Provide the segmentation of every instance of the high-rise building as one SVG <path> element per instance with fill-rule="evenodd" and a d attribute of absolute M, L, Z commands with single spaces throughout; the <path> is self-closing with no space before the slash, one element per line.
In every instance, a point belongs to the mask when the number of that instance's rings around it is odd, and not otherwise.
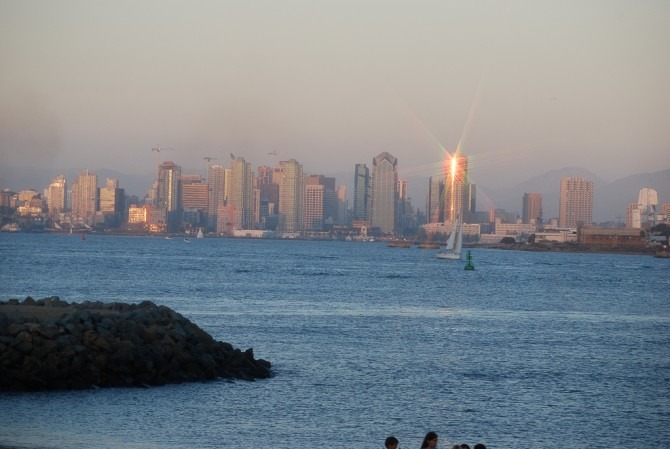
<path fill-rule="evenodd" d="M 347 213 L 348 211 L 348 204 L 346 196 L 346 187 L 343 185 L 339 185 L 337 191 L 337 217 L 334 224 L 341 225 L 346 225 L 348 221 Z"/>
<path fill-rule="evenodd" d="M 208 188 L 207 222 L 209 231 L 215 231 L 217 227 L 217 216 L 218 206 L 225 204 L 225 169 L 220 165 L 212 165 L 208 171 L 208 178 L 207 182 Z"/>
<path fill-rule="evenodd" d="M 653 227 L 656 223 L 656 209 L 659 203 L 658 200 L 658 194 L 656 190 L 652 188 L 642 188 L 639 193 L 638 200 L 642 223 L 644 223 L 646 227 Z"/>
<path fill-rule="evenodd" d="M 72 187 L 72 214 L 73 220 L 83 222 L 87 224 L 93 224 L 95 213 L 97 209 L 98 192 L 97 183 L 97 175 L 85 169 L 79 176 Z"/>
<path fill-rule="evenodd" d="M 369 206 L 370 184 L 370 175 L 368 167 L 364 164 L 355 164 L 354 185 L 354 196 L 353 215 L 352 217 L 354 221 L 363 221 L 367 222 L 369 219 Z"/>
<path fill-rule="evenodd" d="M 253 229 L 254 199 L 254 175 L 250 163 L 247 163 L 243 157 L 237 157 L 233 162 L 230 171 L 230 177 L 226 204 L 233 208 L 233 229 Z"/>
<path fill-rule="evenodd" d="M 181 183 L 182 185 L 181 192 L 182 198 L 181 200 L 183 209 L 187 208 L 199 210 L 204 214 L 208 208 L 208 185 L 200 175 L 182 175 Z"/>
<path fill-rule="evenodd" d="M 542 219 L 542 197 L 541 193 L 524 193 L 522 207 L 522 223 L 526 224 L 530 224 L 533 219 L 535 224 L 540 224 Z"/>
<path fill-rule="evenodd" d="M 467 206 L 464 206 L 464 219 L 468 222 L 475 217 L 476 213 L 476 184 L 468 182 L 466 190 L 466 202 Z"/>
<path fill-rule="evenodd" d="M 462 217 L 463 213 L 467 211 L 466 195 L 468 167 L 468 159 L 457 152 L 446 160 L 446 167 L 444 193 L 444 220 L 454 221 L 457 217 Z"/>
<path fill-rule="evenodd" d="M 337 206 L 338 202 L 337 195 L 335 188 L 336 181 L 334 177 L 329 177 L 322 175 L 311 175 L 306 177 L 306 185 L 323 185 L 323 218 L 324 229 L 327 229 L 331 227 L 335 220 L 337 215 Z M 306 222 L 304 226 L 308 226 Z"/>
<path fill-rule="evenodd" d="M 51 183 L 48 188 L 47 199 L 48 208 L 50 217 L 64 212 L 67 208 L 66 202 L 67 196 L 67 181 L 64 175 L 58 175 Z"/>
<path fill-rule="evenodd" d="M 279 230 L 286 232 L 300 232 L 303 228 L 303 207 L 304 201 L 305 183 L 302 165 L 298 163 L 295 159 L 291 159 L 290 161 L 280 161 L 281 179 L 279 183 Z"/>
<path fill-rule="evenodd" d="M 157 209 L 165 211 L 166 223 L 168 232 L 173 232 L 177 230 L 179 226 L 181 217 L 181 206 L 180 202 L 181 196 L 181 167 L 170 161 L 166 161 L 159 166 L 158 177 L 156 201 L 157 201 Z"/>
<path fill-rule="evenodd" d="M 181 201 L 183 217 L 183 222 L 191 224 L 193 226 L 205 226 L 208 207 L 208 185 L 204 179 L 199 175 L 186 175 L 182 174 L 181 183 Z"/>
<path fill-rule="evenodd" d="M 397 158 L 387 152 L 383 152 L 373 159 L 373 166 L 371 178 L 370 227 L 377 228 L 383 233 L 392 233 L 396 230 L 398 219 L 398 185 Z"/>
<path fill-rule="evenodd" d="M 325 187 L 321 184 L 308 183 L 305 187 L 304 214 L 304 229 L 310 231 L 322 231 L 324 228 L 324 207 Z"/>
<path fill-rule="evenodd" d="M 559 226 L 563 228 L 572 228 L 580 226 L 591 226 L 592 222 L 593 202 L 593 181 L 580 177 L 563 177 L 561 180 L 559 202 Z"/>
<path fill-rule="evenodd" d="M 438 223 L 444 221 L 444 214 L 443 210 L 444 204 L 444 179 L 440 176 L 430 176 L 429 181 L 426 210 L 427 212 L 427 223 Z"/>
<path fill-rule="evenodd" d="M 106 227 L 114 228 L 120 226 L 125 217 L 125 190 L 118 187 L 119 183 L 117 179 L 111 178 L 107 178 L 105 186 L 99 189 L 99 212 L 102 221 Z"/>

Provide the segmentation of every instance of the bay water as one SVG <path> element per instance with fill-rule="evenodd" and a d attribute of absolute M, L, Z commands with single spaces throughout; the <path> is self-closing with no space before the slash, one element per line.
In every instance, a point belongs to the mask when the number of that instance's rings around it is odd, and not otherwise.
<path fill-rule="evenodd" d="M 488 448 L 625 447 L 633 445 L 670 448 L 670 260 L 650 256 L 535 252 L 472 249 L 476 271 L 463 271 L 464 262 L 435 259 L 435 250 L 391 248 L 382 243 L 217 239 L 194 239 L 89 235 L 0 234 L 0 299 L 58 296 L 68 302 L 98 301 L 135 303 L 148 300 L 174 309 L 217 338 L 272 362 L 275 378 L 253 382 L 223 380 L 149 388 L 17 393 L 0 392 L 0 445 L 28 448 L 72 449 L 77 448 L 282 448 L 311 447 L 382 448 L 385 436 L 396 435 L 404 448 L 418 448 L 426 431 L 438 432 L 441 448 L 458 443 L 485 443 Z"/>

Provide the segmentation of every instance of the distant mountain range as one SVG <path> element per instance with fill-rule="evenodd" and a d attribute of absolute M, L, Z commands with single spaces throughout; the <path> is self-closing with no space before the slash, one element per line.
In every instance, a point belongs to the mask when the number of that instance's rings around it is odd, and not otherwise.
<path fill-rule="evenodd" d="M 593 218 L 594 222 L 620 221 L 624 223 L 626 210 L 628 202 L 637 202 L 640 189 L 646 187 L 657 190 L 660 202 L 670 202 L 670 169 L 655 172 L 632 175 L 609 183 L 603 180 L 588 170 L 577 167 L 568 167 L 560 169 L 553 170 L 506 189 L 492 189 L 482 186 L 482 190 L 492 199 L 496 206 L 511 212 L 515 211 L 521 213 L 523 193 L 537 192 L 542 194 L 543 219 L 547 220 L 558 216 L 559 206 L 560 181 L 563 176 L 579 176 L 592 180 L 594 184 L 594 205 Z"/>
<path fill-rule="evenodd" d="M 542 194 L 543 218 L 547 220 L 558 216 L 558 202 L 561 178 L 565 176 L 579 176 L 594 180 L 594 209 L 593 218 L 595 222 L 624 221 L 627 203 L 637 201 L 640 188 L 649 187 L 658 191 L 660 202 L 670 202 L 670 169 L 654 172 L 633 175 L 608 183 L 586 169 L 575 167 L 568 167 L 560 169 L 553 170 L 508 188 L 495 188 L 478 184 L 478 210 L 485 210 L 484 196 L 489 198 L 495 207 L 521 214 L 523 193 L 537 192 Z M 8 188 L 15 191 L 30 189 L 42 192 L 57 175 L 65 175 L 70 186 L 84 169 L 79 168 L 61 169 L 35 168 L 31 167 L 9 168 L 0 167 L 0 189 Z M 105 178 L 116 178 L 128 195 L 136 195 L 141 199 L 149 190 L 156 174 L 130 175 L 107 169 L 89 170 L 97 174 L 100 186 L 104 185 Z M 336 177 L 337 183 L 346 185 L 351 208 L 353 195 L 353 173 L 326 174 Z M 421 209 L 425 208 L 425 193 L 413 196 L 413 207 Z M 206 171 L 202 169 L 184 169 L 184 173 L 195 173 L 206 177 Z M 420 186 L 413 186 L 414 192 L 425 190 Z"/>

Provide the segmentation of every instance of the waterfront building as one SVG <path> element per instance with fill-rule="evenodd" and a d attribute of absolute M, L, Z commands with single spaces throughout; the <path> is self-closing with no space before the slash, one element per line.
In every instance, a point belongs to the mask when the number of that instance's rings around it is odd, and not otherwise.
<path fill-rule="evenodd" d="M 323 224 L 319 230 L 331 228 L 337 216 L 337 209 L 338 201 L 337 192 L 335 188 L 336 181 L 334 177 L 329 177 L 322 175 L 311 175 L 305 177 L 306 186 L 311 185 L 319 185 L 323 186 L 323 207 L 322 218 Z M 304 226 L 308 226 L 307 221 Z"/>
<path fill-rule="evenodd" d="M 251 164 L 246 162 L 243 157 L 237 157 L 232 164 L 230 171 L 230 180 L 229 184 L 226 204 L 233 208 L 233 219 L 232 223 L 234 229 L 253 229 L 253 214 L 255 209 L 254 204 L 254 175 L 252 169 Z"/>
<path fill-rule="evenodd" d="M 340 185 L 337 190 L 337 217 L 335 221 L 335 225 L 348 225 L 348 219 L 347 215 L 348 209 L 348 202 L 346 196 L 346 186 Z"/>
<path fill-rule="evenodd" d="M 99 222 L 103 223 L 105 227 L 114 228 L 120 226 L 125 219 L 125 193 L 124 189 L 119 188 L 119 183 L 117 179 L 111 178 L 107 178 L 105 186 L 99 189 L 99 208 L 98 213 L 100 217 Z"/>
<path fill-rule="evenodd" d="M 305 216 L 304 221 L 304 230 L 311 231 L 320 231 L 324 229 L 324 202 L 325 186 L 321 184 L 308 183 L 305 187 L 305 191 L 304 212 Z"/>
<path fill-rule="evenodd" d="M 93 222 L 97 208 L 98 194 L 97 180 L 97 175 L 85 169 L 79 176 L 72 187 L 72 215 L 73 221 L 88 224 L 93 224 Z"/>
<path fill-rule="evenodd" d="M 439 223 L 444 221 L 444 180 L 442 176 L 431 176 L 429 179 L 427 201 L 426 207 L 427 217 L 427 223 Z"/>
<path fill-rule="evenodd" d="M 517 219 L 514 223 L 504 223 L 499 217 L 495 221 L 494 231 L 493 233 L 499 236 L 515 235 L 520 235 L 525 234 L 529 235 L 536 232 L 537 228 L 535 223 L 523 223 L 521 219 Z"/>
<path fill-rule="evenodd" d="M 188 223 L 193 226 L 205 226 L 207 213 L 209 206 L 209 187 L 207 182 L 199 175 L 182 175 L 181 184 L 181 198 L 183 222 Z"/>
<path fill-rule="evenodd" d="M 466 195 L 464 203 L 464 220 L 467 222 L 474 219 L 476 212 L 476 190 L 477 192 L 476 184 L 468 182 L 465 189 L 466 191 Z"/>
<path fill-rule="evenodd" d="M 148 212 L 151 207 L 150 205 L 143 205 L 131 204 L 128 209 L 128 223 L 130 227 L 143 228 L 147 222 L 148 218 Z"/>
<path fill-rule="evenodd" d="M 465 201 L 466 197 L 468 166 L 468 159 L 457 152 L 446 161 L 444 196 L 444 220 L 453 221 L 463 213 L 469 212 L 466 207 L 469 206 Z"/>
<path fill-rule="evenodd" d="M 304 215 L 303 210 L 305 190 L 305 182 L 303 168 L 294 158 L 288 161 L 280 161 L 280 167 L 281 175 L 279 183 L 279 220 L 278 227 L 280 231 L 289 233 L 302 231 L 304 227 Z"/>
<path fill-rule="evenodd" d="M 370 203 L 370 228 L 377 228 L 383 233 L 393 233 L 396 229 L 398 221 L 398 185 L 397 158 L 387 152 L 383 152 L 374 158 L 370 184 L 371 188 Z"/>
<path fill-rule="evenodd" d="M 277 206 L 279 202 L 279 186 L 278 182 L 281 178 L 281 172 L 267 166 L 257 167 L 256 186 L 257 196 L 254 221 L 263 229 L 272 229 L 276 228 L 275 220 L 277 212 Z"/>
<path fill-rule="evenodd" d="M 64 175 L 58 175 L 50 184 L 47 190 L 47 200 L 49 215 L 52 217 L 62 213 L 67 210 L 67 206 L 66 202 L 67 198 L 67 181 Z"/>
<path fill-rule="evenodd" d="M 564 228 L 568 227 L 587 226 L 592 226 L 593 200 L 593 194 L 594 186 L 593 181 L 580 177 L 563 177 L 561 180 L 559 202 L 559 227 Z"/>
<path fill-rule="evenodd" d="M 225 169 L 220 165 L 214 165 L 208 168 L 207 188 L 208 187 L 207 220 L 207 227 L 210 232 L 216 230 L 217 214 L 218 206 L 224 204 L 225 200 Z"/>
<path fill-rule="evenodd" d="M 364 164 L 355 164 L 354 185 L 354 191 L 353 218 L 354 221 L 362 222 L 363 221 L 368 222 L 369 218 L 369 206 L 370 184 L 370 175 L 368 167 Z"/>
<path fill-rule="evenodd" d="M 540 224 L 542 220 L 542 197 L 541 193 L 524 193 L 522 207 L 522 222 L 526 224 L 534 223 L 536 224 Z"/>
<path fill-rule="evenodd" d="M 165 210 L 165 223 L 167 232 L 174 232 L 178 230 L 182 214 L 181 197 L 181 167 L 171 161 L 167 161 L 159 165 L 156 200 L 157 206 L 156 210 Z"/>
<path fill-rule="evenodd" d="M 578 232 L 577 241 L 585 245 L 615 247 L 644 247 L 646 243 L 645 233 L 636 228 L 620 228 L 598 227 L 591 227 L 587 228 L 581 228 Z"/>

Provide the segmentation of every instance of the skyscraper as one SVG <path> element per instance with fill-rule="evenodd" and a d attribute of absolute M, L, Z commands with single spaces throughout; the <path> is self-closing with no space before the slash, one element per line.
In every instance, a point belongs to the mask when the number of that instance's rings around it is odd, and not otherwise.
<path fill-rule="evenodd" d="M 453 221 L 467 211 L 469 205 L 465 203 L 467 186 L 468 158 L 456 152 L 447 161 L 445 178 L 444 197 L 445 201 L 444 206 L 444 220 Z"/>
<path fill-rule="evenodd" d="M 98 194 L 97 183 L 97 175 L 89 172 L 88 170 L 84 170 L 77 179 L 72 188 L 72 216 L 75 221 L 81 221 L 88 224 L 93 224 L 93 221 L 97 207 Z"/>
<path fill-rule="evenodd" d="M 367 222 L 369 219 L 369 202 L 370 180 L 370 175 L 368 167 L 364 164 L 355 164 L 354 191 L 353 220 L 356 221 L 363 221 Z"/>
<path fill-rule="evenodd" d="M 48 188 L 47 200 L 49 215 L 52 216 L 62 213 L 66 210 L 67 186 L 67 181 L 64 175 L 58 175 L 51 183 Z"/>
<path fill-rule="evenodd" d="M 581 226 L 590 226 L 592 222 L 593 198 L 593 181 L 580 177 L 563 177 L 561 180 L 559 202 L 559 226 L 565 228 Z"/>
<path fill-rule="evenodd" d="M 217 216 L 218 206 L 225 204 L 225 169 L 220 165 L 212 165 L 208 171 L 208 178 L 207 182 L 208 188 L 207 222 L 209 231 L 215 231 L 217 227 Z"/>
<path fill-rule="evenodd" d="M 524 193 L 522 207 L 522 221 L 525 225 L 531 223 L 531 220 L 535 220 L 535 224 L 540 224 L 542 216 L 542 197 L 541 193 Z"/>
<path fill-rule="evenodd" d="M 429 179 L 429 186 L 426 209 L 427 213 L 427 223 L 438 223 L 444 221 L 444 215 L 443 211 L 444 203 L 444 182 L 442 176 L 431 176 Z"/>
<path fill-rule="evenodd" d="M 343 185 L 339 185 L 337 191 L 337 217 L 334 223 L 340 225 L 344 225 L 348 222 L 347 218 L 348 204 L 346 197 L 346 187 Z"/>
<path fill-rule="evenodd" d="M 234 229 L 253 229 L 254 199 L 254 175 L 250 163 L 247 163 L 243 157 L 237 157 L 232 164 L 230 172 L 230 180 L 227 204 L 233 207 L 233 225 Z"/>
<path fill-rule="evenodd" d="M 159 166 L 158 177 L 156 201 L 157 201 L 157 208 L 165 210 L 165 215 L 167 222 L 167 232 L 175 232 L 179 226 L 181 215 L 181 206 L 180 202 L 181 196 L 181 167 L 170 161 L 166 161 Z"/>
<path fill-rule="evenodd" d="M 397 159 L 386 151 L 373 158 L 373 166 L 371 179 L 370 226 L 375 227 L 380 229 L 382 233 L 393 233 L 396 229 L 398 218 L 398 186 Z"/>
<path fill-rule="evenodd" d="M 280 162 L 281 176 L 279 183 L 279 229 L 284 232 L 300 232 L 303 228 L 303 210 L 305 186 L 303 167 L 294 159 Z"/>
<path fill-rule="evenodd" d="M 112 228 L 120 226 L 125 213 L 125 194 L 124 189 L 120 189 L 118 186 L 119 183 L 117 179 L 111 178 L 107 178 L 105 186 L 99 189 L 99 212 L 106 227 L 110 227 Z"/>
<path fill-rule="evenodd" d="M 304 214 L 305 215 L 304 224 L 304 229 L 311 231 L 322 231 L 324 228 L 324 209 L 325 185 L 312 183 L 310 184 L 306 184 L 305 189 Z"/>

